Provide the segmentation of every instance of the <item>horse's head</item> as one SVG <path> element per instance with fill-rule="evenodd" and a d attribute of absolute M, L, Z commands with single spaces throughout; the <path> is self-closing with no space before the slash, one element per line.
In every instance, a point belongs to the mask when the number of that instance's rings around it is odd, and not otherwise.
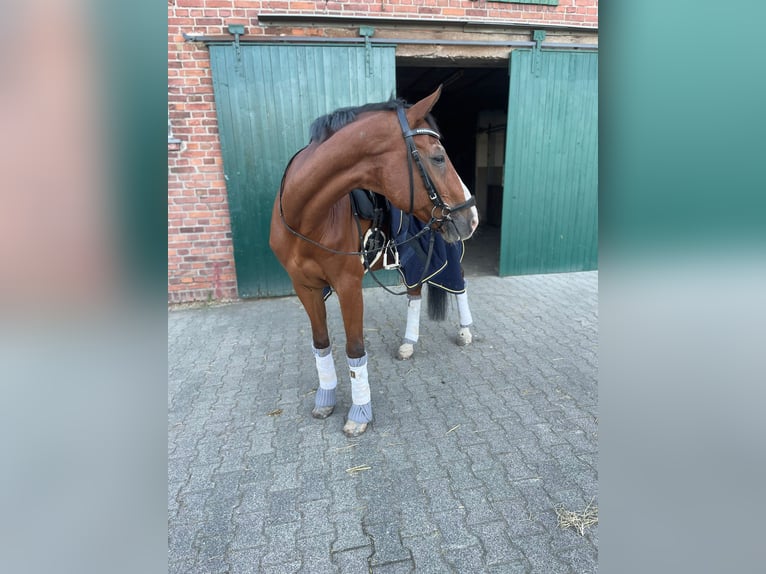
<path fill-rule="evenodd" d="M 429 119 L 429 114 L 441 94 L 441 85 L 436 91 L 408 108 L 397 110 L 401 132 L 407 151 L 406 163 L 395 170 L 400 188 L 406 190 L 400 199 L 404 199 L 405 205 L 400 207 L 411 212 L 419 219 L 440 230 L 447 242 L 453 242 L 470 237 L 478 225 L 478 212 L 470 192 L 457 173 L 444 148 L 434 124 Z"/>

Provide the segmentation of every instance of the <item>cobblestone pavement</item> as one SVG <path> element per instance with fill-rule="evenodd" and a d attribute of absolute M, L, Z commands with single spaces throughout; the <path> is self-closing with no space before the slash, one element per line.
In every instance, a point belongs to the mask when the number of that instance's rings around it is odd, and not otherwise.
<path fill-rule="evenodd" d="M 445 323 L 431 322 L 423 312 L 420 343 L 412 360 L 394 359 L 406 323 L 406 301 L 377 288 L 365 289 L 365 331 L 375 424 L 361 437 L 347 440 L 341 430 L 351 399 L 344 348 L 345 338 L 336 295 L 328 301 L 328 315 L 339 379 L 337 412 L 324 421 L 310 417 L 317 381 L 308 319 L 296 297 L 254 300 L 222 306 L 169 311 L 168 458 L 169 572 L 174 573 L 387 573 L 412 572 L 585 573 L 597 570 L 598 526 L 587 528 L 584 534 L 558 527 L 556 507 L 578 512 L 598 504 L 597 477 L 597 272 L 517 277 L 469 277 L 467 283 L 474 324 L 474 344 L 456 347 L 457 311 L 454 298 Z"/>

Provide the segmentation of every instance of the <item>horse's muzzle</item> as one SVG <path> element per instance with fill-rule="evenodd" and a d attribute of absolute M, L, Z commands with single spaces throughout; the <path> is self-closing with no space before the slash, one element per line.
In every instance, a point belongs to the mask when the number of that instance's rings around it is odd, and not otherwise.
<path fill-rule="evenodd" d="M 450 243 L 470 238 L 478 225 L 478 212 L 473 206 L 468 209 L 456 212 L 452 212 L 440 223 L 440 229 L 445 240 Z"/>

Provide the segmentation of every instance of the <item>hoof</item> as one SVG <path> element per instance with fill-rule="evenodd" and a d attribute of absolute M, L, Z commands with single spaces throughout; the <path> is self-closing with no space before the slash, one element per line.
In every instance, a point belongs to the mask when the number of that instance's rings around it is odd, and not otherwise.
<path fill-rule="evenodd" d="M 344 426 L 343 431 L 346 436 L 350 438 L 358 437 L 366 431 L 368 423 L 360 423 L 350 420 L 348 420 Z"/>
<path fill-rule="evenodd" d="M 325 419 L 333 413 L 335 407 L 333 406 L 315 407 L 311 412 L 312 417 L 319 419 Z"/>
<path fill-rule="evenodd" d="M 414 345 L 410 343 L 404 343 L 399 347 L 397 355 L 398 359 L 403 360 L 409 359 L 414 353 Z"/>
<path fill-rule="evenodd" d="M 458 333 L 456 342 L 458 346 L 465 346 L 469 345 L 472 341 L 472 335 L 470 331 L 469 327 L 461 327 Z"/>

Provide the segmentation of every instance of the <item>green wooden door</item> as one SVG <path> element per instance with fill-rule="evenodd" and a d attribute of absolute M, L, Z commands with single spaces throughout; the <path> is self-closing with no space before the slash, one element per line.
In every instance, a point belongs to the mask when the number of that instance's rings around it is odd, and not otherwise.
<path fill-rule="evenodd" d="M 591 270 L 597 268 L 598 210 L 598 54 L 587 52 L 514 50 L 510 59 L 510 83 L 503 200 L 503 220 L 501 234 L 500 275 L 513 275 Z"/>
<path fill-rule="evenodd" d="M 271 212 L 285 166 L 292 155 L 308 143 L 309 126 L 314 119 L 339 107 L 351 106 L 388 99 L 395 92 L 395 63 L 393 47 L 278 45 L 240 46 L 239 58 L 233 45 L 210 45 L 210 52 L 215 98 L 227 189 L 239 294 L 242 298 L 292 294 L 292 286 L 287 275 L 269 248 L 268 241 Z"/>

